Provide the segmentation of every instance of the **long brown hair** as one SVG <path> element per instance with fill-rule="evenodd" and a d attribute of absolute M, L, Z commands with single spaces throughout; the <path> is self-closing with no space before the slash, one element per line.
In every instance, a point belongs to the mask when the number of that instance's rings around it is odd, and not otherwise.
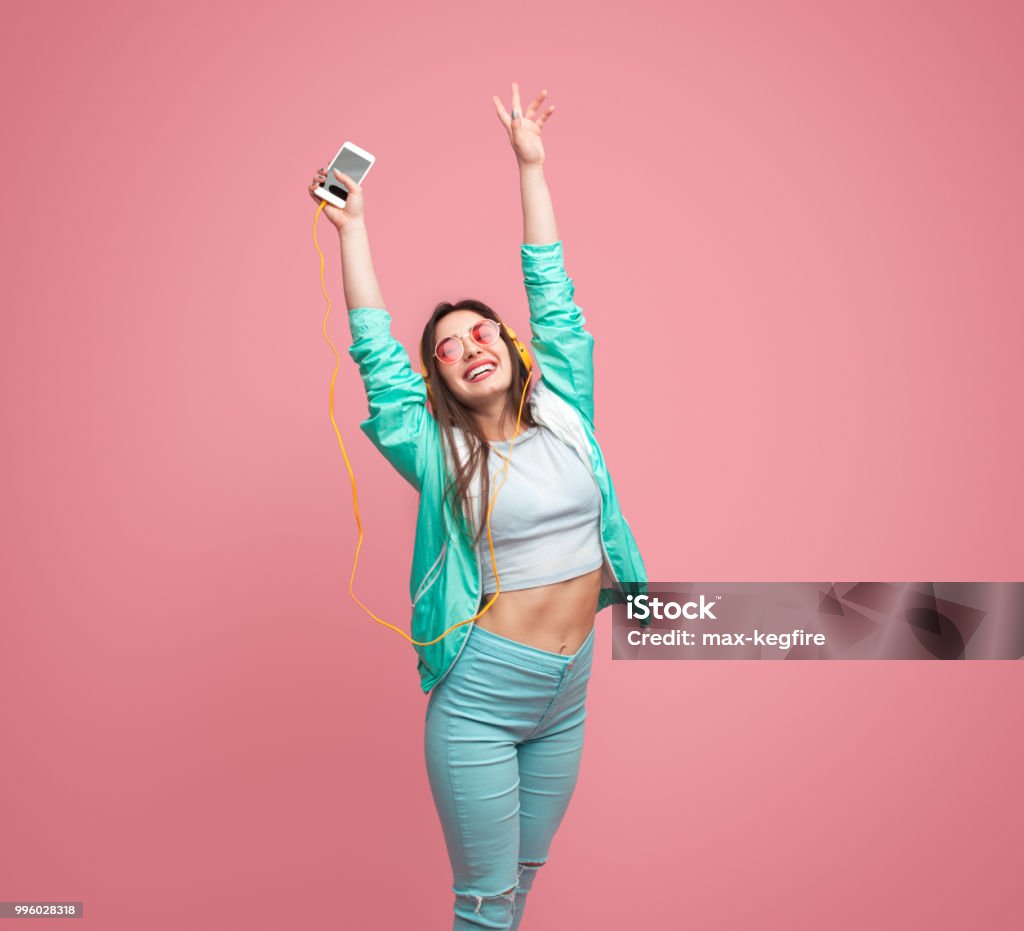
<path fill-rule="evenodd" d="M 478 472 L 481 477 L 480 515 L 473 543 L 478 541 L 486 526 L 487 507 L 490 496 L 490 478 L 487 466 L 489 445 L 473 414 L 448 388 L 439 371 L 439 364 L 434 354 L 437 324 L 446 315 L 458 310 L 469 310 L 500 323 L 500 317 L 487 305 L 475 299 L 463 299 L 456 303 L 442 302 L 437 305 L 426 325 L 421 340 L 421 353 L 429 378 L 433 415 L 439 424 L 444 442 L 451 453 L 456 470 L 454 476 L 449 474 L 441 504 L 442 510 L 450 504 L 455 514 L 471 520 L 468 490 L 472 476 Z M 514 420 L 519 410 L 519 404 L 528 377 L 517 350 L 504 327 L 499 327 L 500 336 L 507 346 L 512 368 L 512 377 L 499 427 L 510 417 Z M 453 431 L 454 426 L 462 429 L 469 445 L 469 457 L 465 460 L 458 454 Z M 524 402 L 520 430 L 537 425 L 532 415 L 530 395 Z"/>

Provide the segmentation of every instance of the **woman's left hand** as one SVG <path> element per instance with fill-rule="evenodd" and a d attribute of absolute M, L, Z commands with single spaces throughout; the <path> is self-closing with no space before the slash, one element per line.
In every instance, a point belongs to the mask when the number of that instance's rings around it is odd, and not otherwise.
<path fill-rule="evenodd" d="M 512 82 L 512 103 L 513 117 L 510 116 L 497 96 L 492 97 L 499 118 L 508 132 L 510 140 L 520 165 L 542 165 L 544 161 L 544 151 L 541 139 L 541 131 L 544 124 L 554 110 L 553 104 L 541 113 L 541 109 L 547 94 L 546 90 L 541 91 L 524 114 L 521 108 L 518 83 Z"/>

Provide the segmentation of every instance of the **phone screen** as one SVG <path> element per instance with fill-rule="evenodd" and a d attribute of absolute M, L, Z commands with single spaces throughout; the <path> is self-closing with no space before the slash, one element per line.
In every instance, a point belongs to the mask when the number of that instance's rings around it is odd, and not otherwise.
<path fill-rule="evenodd" d="M 350 149 L 343 147 L 328 169 L 327 175 L 328 179 L 327 188 L 330 192 L 344 201 L 347 197 L 348 191 L 344 188 L 333 174 L 335 169 L 351 177 L 355 182 L 359 184 L 372 163 Z"/>

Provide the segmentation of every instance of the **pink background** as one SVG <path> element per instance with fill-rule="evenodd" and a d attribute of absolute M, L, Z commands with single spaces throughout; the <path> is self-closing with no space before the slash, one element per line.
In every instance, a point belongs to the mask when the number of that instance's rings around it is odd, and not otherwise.
<path fill-rule="evenodd" d="M 346 592 L 356 538 L 349 482 L 326 406 L 334 357 L 321 332 L 324 310 L 306 184 L 347 137 L 379 156 L 366 184 L 368 226 L 384 296 L 407 348 L 437 300 L 476 295 L 527 329 L 518 253 L 522 227 L 514 156 L 489 100 L 519 80 L 526 101 L 545 86 L 557 110 L 544 131 L 549 177 L 570 274 L 596 340 L 598 434 L 653 580 L 1021 580 L 1022 320 L 1024 14 L 1016 3 L 479 4 L 414 5 L 40 3 L 5 10 L 3 419 L 5 440 L 0 900 L 85 900 L 84 929 L 450 928 L 451 874 L 422 759 L 423 697 L 410 644 L 360 611 Z M 524 928 L 885 929 L 1005 928 L 1019 921 L 1021 665 L 1012 663 L 611 663 L 609 613 L 600 614 L 581 783 L 535 888 Z M 415 496 L 357 430 L 367 406 L 348 348 L 336 234 L 322 218 L 333 340 L 342 354 L 335 412 L 356 473 L 367 534 L 356 589 L 378 614 L 406 629 Z"/>

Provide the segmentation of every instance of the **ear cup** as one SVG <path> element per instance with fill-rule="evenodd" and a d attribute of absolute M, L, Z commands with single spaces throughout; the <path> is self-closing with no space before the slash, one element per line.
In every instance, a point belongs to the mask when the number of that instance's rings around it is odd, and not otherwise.
<path fill-rule="evenodd" d="M 518 338 L 514 330 L 506 324 L 503 324 L 505 329 L 513 343 L 524 368 L 526 376 L 529 377 L 532 372 L 532 359 L 527 348 Z"/>

